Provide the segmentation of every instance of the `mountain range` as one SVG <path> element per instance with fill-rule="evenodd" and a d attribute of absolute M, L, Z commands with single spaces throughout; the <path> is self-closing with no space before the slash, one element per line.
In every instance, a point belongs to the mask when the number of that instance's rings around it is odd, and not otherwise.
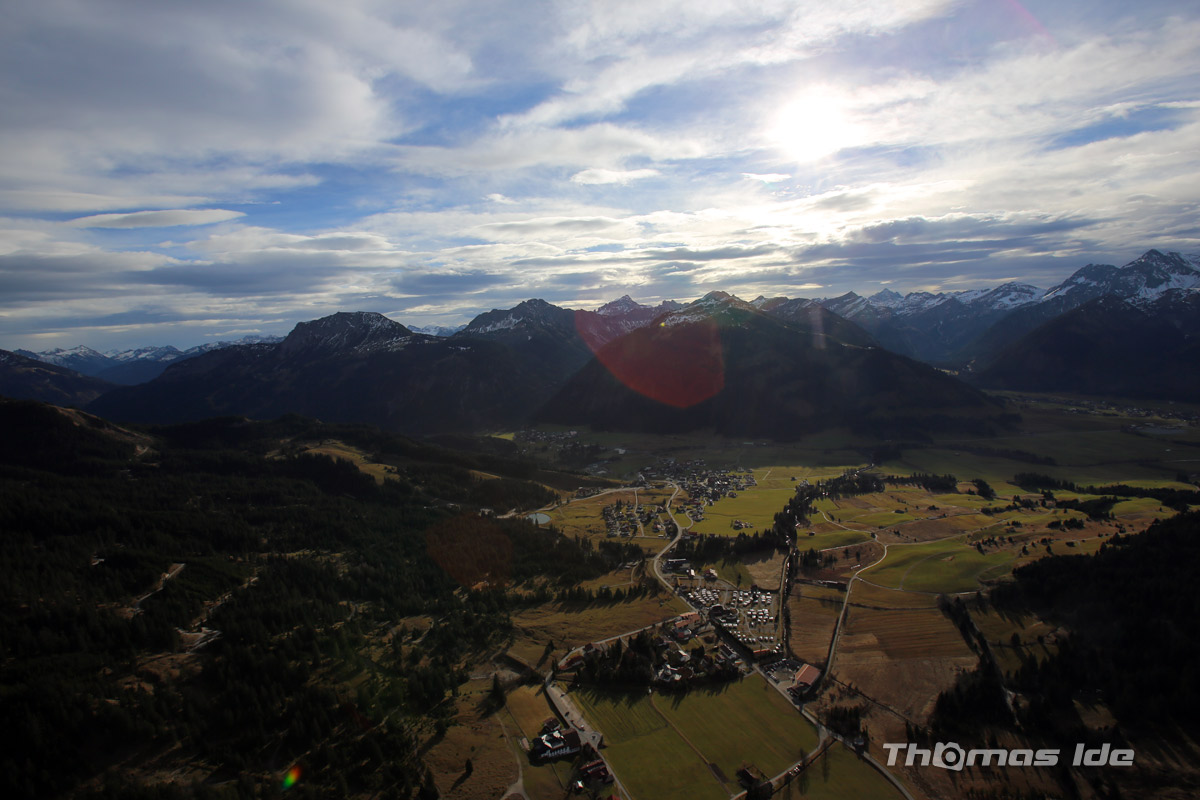
<path fill-rule="evenodd" d="M 0 351 L 0 393 L 78 405 L 113 419 L 167 423 L 227 414 L 263 418 L 294 412 L 332 421 L 364 422 L 405 433 L 434 433 L 505 428 L 535 420 L 652 430 L 714 429 L 732 435 L 787 437 L 830 424 L 898 430 L 949 416 L 977 422 L 997 409 L 969 384 L 988 389 L 1045 390 L 1200 401 L 1200 381 L 1194 380 L 1200 326 L 1200 258 L 1152 250 L 1122 267 L 1089 264 L 1047 291 L 1016 283 L 971 291 L 855 294 L 823 299 L 760 297 L 748 302 L 718 291 L 688 304 L 641 305 L 627 295 L 591 311 L 564 309 L 536 299 L 482 314 L 460 329 L 410 328 L 374 312 L 344 312 L 297 325 L 287 337 L 215 343 L 183 351 L 166 346 L 103 354 L 85 347 L 39 353 Z"/>
<path fill-rule="evenodd" d="M 121 351 L 99 352 L 83 345 L 68 349 L 58 348 L 38 353 L 20 349 L 14 351 L 19 355 L 69 369 L 84 375 L 99 378 L 107 382 L 124 385 L 143 383 L 157 377 L 170 364 L 218 349 L 243 344 L 281 341 L 281 337 L 267 336 L 247 336 L 235 341 L 221 341 L 197 346 L 182 351 L 172 346 L 149 346 Z"/>

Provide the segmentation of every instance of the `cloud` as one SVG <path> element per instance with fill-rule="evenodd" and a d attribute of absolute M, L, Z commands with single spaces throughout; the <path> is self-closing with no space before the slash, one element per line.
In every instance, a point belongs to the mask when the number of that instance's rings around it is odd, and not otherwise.
<path fill-rule="evenodd" d="M 659 170 L 645 168 L 644 169 L 628 170 L 586 169 L 570 177 L 573 183 L 586 185 L 609 184 L 627 184 L 633 181 L 660 175 Z"/>
<path fill-rule="evenodd" d="M 489 238 L 525 240 L 532 237 L 549 235 L 554 236 L 586 234 L 597 235 L 629 231 L 628 225 L 620 220 L 609 217 L 549 217 L 507 222 L 498 222 L 481 225 L 473 229 L 476 234 Z"/>
<path fill-rule="evenodd" d="M 178 210 L 144 211 L 119 214 L 99 214 L 73 219 L 70 224 L 80 227 L 103 228 L 139 228 L 207 225 L 227 221 L 245 216 L 243 212 L 219 209 L 182 209 Z"/>
<path fill-rule="evenodd" d="M 543 4 L 457 0 L 425 4 L 348 0 L 335 4 L 221 0 L 198 4 L 46 0 L 14 6 L 0 32 L 0 209 L 0 345 L 13 344 L 11 331 L 82 330 L 160 341 L 155 330 L 200 338 L 205 319 L 217 330 L 270 327 L 358 305 L 454 318 L 539 295 L 553 302 L 606 300 L 629 291 L 640 298 L 691 298 L 715 287 L 750 296 L 843 291 L 886 280 L 895 288 L 984 285 L 1012 277 L 1048 286 L 1089 260 L 1122 263 L 1150 246 L 1199 252 L 1200 11 L 1185 4 L 1071 0 L 1039 9 L 1036 24 L 1009 4 L 952 0 L 709 1 L 588 0 Z M 162 234 L 166 226 L 186 226 L 189 237 Z"/>
<path fill-rule="evenodd" d="M 793 176 L 783 173 L 770 173 L 766 174 L 748 173 L 742 173 L 742 177 L 749 180 L 758 181 L 767 184 L 777 183 L 788 180 Z"/>

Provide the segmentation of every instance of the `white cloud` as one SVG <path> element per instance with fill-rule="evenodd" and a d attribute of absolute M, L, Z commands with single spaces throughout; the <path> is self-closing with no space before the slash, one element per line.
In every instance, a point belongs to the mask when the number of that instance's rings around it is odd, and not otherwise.
<path fill-rule="evenodd" d="M 651 177 L 661 174 L 658 170 L 652 169 L 620 170 L 598 169 L 594 168 L 581 171 L 570 178 L 572 182 L 585 185 L 610 184 L 627 184 L 633 181 Z"/>
<path fill-rule="evenodd" d="M 753 173 L 741 173 L 742 177 L 754 181 L 759 181 L 765 184 L 771 184 L 789 180 L 792 176 L 785 173 L 769 173 L 765 174 Z"/>

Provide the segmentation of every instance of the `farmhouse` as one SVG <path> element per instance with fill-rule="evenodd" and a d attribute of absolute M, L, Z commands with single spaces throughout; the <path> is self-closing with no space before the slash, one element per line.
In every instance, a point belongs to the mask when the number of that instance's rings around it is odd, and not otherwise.
<path fill-rule="evenodd" d="M 530 751 L 533 758 L 539 760 L 548 760 L 570 755 L 580 752 L 581 748 L 581 742 L 578 732 L 572 729 L 566 732 L 555 730 L 540 736 L 533 744 Z"/>
<path fill-rule="evenodd" d="M 819 679 L 821 672 L 815 666 L 806 664 L 799 669 L 795 674 L 793 684 L 796 688 L 808 689 Z"/>

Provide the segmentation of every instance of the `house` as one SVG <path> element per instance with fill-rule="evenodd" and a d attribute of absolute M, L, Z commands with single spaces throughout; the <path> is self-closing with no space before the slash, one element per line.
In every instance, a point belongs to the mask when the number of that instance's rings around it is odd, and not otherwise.
<path fill-rule="evenodd" d="M 793 682 L 794 686 L 806 689 L 814 685 L 821 675 L 820 670 L 811 665 L 803 665 L 795 674 Z"/>
<path fill-rule="evenodd" d="M 603 760 L 595 760 L 579 768 L 580 774 L 583 780 L 590 782 L 594 780 L 603 783 L 609 783 L 613 780 L 607 766 Z"/>
<path fill-rule="evenodd" d="M 530 751 L 533 758 L 539 760 L 548 760 L 570 755 L 580 752 L 581 748 L 581 740 L 576 730 L 563 731 L 555 730 L 539 737 L 533 744 Z"/>

